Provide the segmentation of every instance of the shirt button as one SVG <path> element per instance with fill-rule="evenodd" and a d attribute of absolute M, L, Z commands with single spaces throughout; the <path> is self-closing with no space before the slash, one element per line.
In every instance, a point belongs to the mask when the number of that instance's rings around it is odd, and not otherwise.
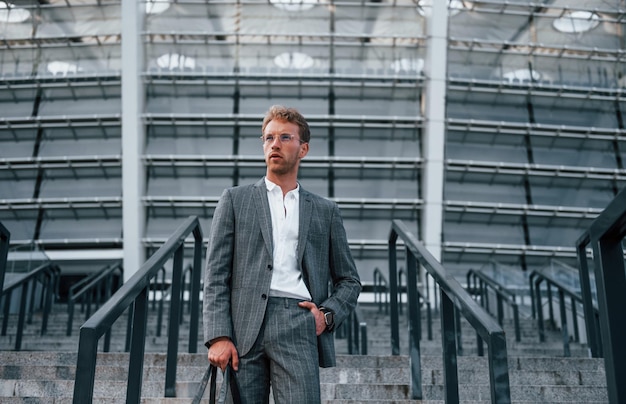
<path fill-rule="evenodd" d="M 261 297 L 264 301 L 265 300 L 267 299 L 267 295 L 266 294 L 262 294 Z"/>

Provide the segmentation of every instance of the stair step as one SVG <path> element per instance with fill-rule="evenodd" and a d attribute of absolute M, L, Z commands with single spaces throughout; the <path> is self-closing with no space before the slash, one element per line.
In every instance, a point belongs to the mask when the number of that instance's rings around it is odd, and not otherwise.
<path fill-rule="evenodd" d="M 389 316 L 377 312 L 375 307 L 365 306 L 362 311 L 368 327 L 368 355 L 347 355 L 347 341 L 336 338 L 337 367 L 320 370 L 323 404 L 355 404 L 359 403 L 402 404 L 409 403 L 444 404 L 444 395 L 439 318 L 433 317 L 433 339 L 428 341 L 425 316 L 422 323 L 421 360 L 423 400 L 410 400 L 410 361 L 407 355 L 409 343 L 407 313 L 400 317 L 400 346 L 402 355 L 391 356 Z M 513 325 L 507 321 L 504 327 L 507 339 L 509 373 L 513 403 L 566 402 L 608 403 L 603 359 L 588 358 L 588 350 L 584 345 L 571 343 L 572 357 L 564 358 L 561 333 L 551 329 L 546 330 L 547 342 L 539 344 L 535 320 L 523 320 L 521 324 L 522 342 L 515 342 Z M 83 316 L 75 318 L 75 331 L 71 337 L 64 336 L 67 317 L 65 305 L 55 305 L 46 336 L 41 336 L 36 315 L 32 324 L 26 326 L 22 347 L 32 352 L 13 352 L 15 336 L 0 337 L 0 359 L 0 403 L 44 403 L 58 404 L 71 403 L 76 365 L 79 329 Z M 181 325 L 176 386 L 179 398 L 163 398 L 167 343 L 166 326 L 162 327 L 162 337 L 156 337 L 156 322 L 151 312 L 146 341 L 143 382 L 144 404 L 188 403 L 198 387 L 207 365 L 206 350 L 202 344 L 202 331 L 200 326 L 197 355 L 185 353 L 189 336 L 187 323 Z M 98 353 L 94 403 L 105 404 L 122 402 L 125 396 L 128 370 L 128 354 L 124 353 L 126 322 L 123 318 L 114 324 L 111 353 Z M 462 321 L 463 354 L 457 357 L 460 398 L 464 404 L 491 403 L 487 358 L 476 356 L 476 335 L 466 322 Z"/>

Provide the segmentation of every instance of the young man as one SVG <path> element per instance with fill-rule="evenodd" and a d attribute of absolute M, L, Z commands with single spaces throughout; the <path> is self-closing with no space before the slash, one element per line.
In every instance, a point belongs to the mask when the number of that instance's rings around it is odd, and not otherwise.
<path fill-rule="evenodd" d="M 237 372 L 243 403 L 268 403 L 271 384 L 276 404 L 320 403 L 319 367 L 335 366 L 333 329 L 346 318 L 356 305 L 361 286 L 356 267 L 350 252 L 341 216 L 337 204 L 304 190 L 297 181 L 300 162 L 309 152 L 310 129 L 307 122 L 296 109 L 273 105 L 267 113 L 263 122 L 261 139 L 266 163 L 266 176 L 255 184 L 231 188 L 224 191 L 215 211 L 210 231 L 204 286 L 203 316 L 205 341 L 209 362 L 224 369 L 229 362 Z"/>

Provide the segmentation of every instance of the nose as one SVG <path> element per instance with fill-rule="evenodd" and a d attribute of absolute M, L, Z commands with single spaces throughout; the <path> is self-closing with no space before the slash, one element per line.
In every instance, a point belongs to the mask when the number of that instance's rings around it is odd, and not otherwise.
<path fill-rule="evenodd" d="M 280 140 L 280 137 L 276 136 L 269 144 L 272 148 L 276 148 L 278 144 L 279 147 L 282 144 Z"/>

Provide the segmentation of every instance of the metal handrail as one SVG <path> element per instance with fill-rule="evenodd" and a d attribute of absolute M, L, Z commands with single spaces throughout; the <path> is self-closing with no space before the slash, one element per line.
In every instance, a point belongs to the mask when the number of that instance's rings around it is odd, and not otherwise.
<path fill-rule="evenodd" d="M 183 282 L 181 290 L 181 301 L 182 299 L 180 319 L 182 325 L 184 309 L 185 302 L 187 302 L 187 311 L 190 312 L 191 308 L 191 300 L 184 299 L 185 293 L 192 294 L 191 287 L 193 269 L 191 265 L 187 265 L 183 270 L 182 277 L 182 282 Z M 189 276 L 189 282 L 187 282 L 187 276 Z"/>
<path fill-rule="evenodd" d="M 113 277 L 118 276 L 120 284 L 123 273 L 122 261 L 112 264 L 84 278 L 87 282 L 79 282 L 71 287 L 68 292 L 68 303 L 67 307 L 68 313 L 68 319 L 66 333 L 67 336 L 71 336 L 73 329 L 73 324 L 75 305 L 79 301 L 87 305 L 87 309 L 85 312 L 85 322 L 91 314 L 91 306 L 93 302 L 98 306 L 108 300 L 114 292 L 113 287 Z M 105 344 L 105 352 L 108 351 L 108 344 Z M 96 295 L 95 302 L 91 299 Z M 101 294 L 104 287 L 104 295 Z"/>
<path fill-rule="evenodd" d="M 10 246 L 9 251 L 9 256 L 20 257 L 27 255 L 29 259 L 17 258 L 11 259 L 7 258 L 7 271 L 14 272 L 20 272 L 27 273 L 30 269 L 38 267 L 50 261 L 50 260 L 46 253 L 39 244 L 34 241 L 28 241 L 30 242 Z M 26 270 L 20 270 L 18 266 L 20 262 L 26 262 Z M 9 263 L 11 264 L 9 269 Z"/>
<path fill-rule="evenodd" d="M 411 398 L 422 399 L 421 372 L 421 358 L 418 332 L 421 320 L 418 308 L 417 281 L 418 261 L 433 279 L 441 294 L 441 316 L 445 401 L 452 403 L 459 402 L 458 370 L 457 365 L 455 311 L 460 312 L 468 321 L 487 344 L 489 353 L 488 357 L 491 399 L 492 403 L 511 403 L 505 332 L 502 328 L 468 293 L 443 267 L 411 232 L 401 220 L 393 220 L 389 238 L 389 267 L 391 294 L 391 323 L 392 354 L 399 355 L 399 331 L 397 289 L 397 259 L 396 242 L 399 237 L 405 242 L 409 314 L 409 353 L 411 365 Z"/>
<path fill-rule="evenodd" d="M 10 233 L 6 227 L 0 223 L 0 289 L 2 289 L 4 284 L 5 275 L 7 267 L 7 261 L 8 253 L 10 242 Z"/>
<path fill-rule="evenodd" d="M 417 292 L 420 308 L 424 305 L 426 306 L 427 323 L 427 337 L 430 342 L 433 338 L 433 305 L 429 301 L 418 287 Z M 406 282 L 407 274 L 404 268 L 400 268 L 397 275 L 398 285 L 397 289 L 398 295 L 398 311 L 399 315 L 403 315 L 402 300 L 403 294 L 406 294 L 407 288 Z M 385 293 L 388 293 L 389 287 L 389 283 L 380 270 L 378 276 L 382 277 L 381 281 L 385 286 Z M 387 300 L 385 307 L 385 314 L 388 314 L 388 307 L 391 303 Z M 422 332 L 421 326 L 419 330 L 420 340 Z M 379 306 L 379 313 L 381 311 Z M 403 278 L 405 281 L 403 284 Z"/>
<path fill-rule="evenodd" d="M 165 388 L 165 397 L 176 397 L 176 369 L 178 350 L 180 304 L 183 263 L 184 241 L 192 232 L 194 237 L 192 311 L 189 338 L 189 353 L 196 353 L 197 347 L 202 250 L 202 230 L 197 216 L 190 216 L 168 239 L 108 301 L 81 326 L 73 399 L 73 404 L 90 404 L 93 400 L 98 340 L 110 329 L 112 325 L 128 308 L 133 309 L 128 318 L 132 318 L 132 331 L 130 346 L 126 403 L 140 403 L 142 382 L 148 310 L 148 294 L 151 280 L 165 263 L 173 258 L 171 302 L 169 308 L 168 347 L 166 361 Z"/>
<path fill-rule="evenodd" d="M 347 337 L 348 353 L 352 355 L 356 354 L 367 355 L 368 349 L 367 325 L 363 318 L 360 307 L 358 305 L 349 315 L 345 324 L 346 328 Z"/>
<path fill-rule="evenodd" d="M 379 269 L 380 268 L 375 268 L 373 273 L 374 293 L 374 301 L 378 308 L 378 312 L 381 313 L 384 308 L 384 313 L 388 315 L 389 309 L 389 297 L 388 299 L 389 288 L 387 280 Z"/>
<path fill-rule="evenodd" d="M 540 342 L 545 342 L 545 328 L 541 288 L 541 284 L 545 282 L 547 289 L 547 296 L 549 308 L 549 316 L 551 324 L 555 324 L 555 317 L 552 305 L 552 286 L 557 289 L 559 301 L 559 308 L 564 355 L 566 357 L 571 356 L 570 345 L 569 328 L 567 320 L 566 305 L 565 301 L 567 295 L 571 300 L 571 306 L 574 335 L 574 340 L 578 342 L 580 339 L 578 331 L 578 318 L 576 307 L 576 302 L 584 305 L 584 301 L 581 295 L 577 292 L 553 277 L 538 270 L 533 270 L 529 276 L 529 280 L 531 299 L 534 316 L 537 320 L 538 333 Z M 592 320 L 599 317 L 598 307 L 593 308 L 594 313 Z"/>
<path fill-rule="evenodd" d="M 162 325 L 163 321 L 163 315 L 165 296 L 166 295 L 165 288 L 166 269 L 163 267 L 161 267 L 153 279 L 152 286 L 153 293 L 152 300 L 152 309 L 154 312 L 158 301 L 158 306 L 156 328 L 156 336 L 159 337 L 161 336 Z M 157 290 L 156 286 L 158 283 L 158 279 L 160 273 L 161 279 L 160 295 L 157 299 Z"/>
<path fill-rule="evenodd" d="M 519 316 L 519 309 L 515 294 L 507 289 L 498 282 L 486 274 L 478 270 L 470 269 L 467 274 L 467 289 L 474 290 L 479 294 L 481 305 L 487 312 L 491 314 L 489 306 L 489 296 L 488 298 L 489 289 L 496 295 L 497 301 L 497 311 L 496 316 L 498 323 L 503 327 L 504 319 L 504 310 L 503 305 L 506 303 L 511 309 L 513 313 L 513 317 L 515 333 L 515 338 L 516 342 L 521 342 L 521 334 Z"/>
<path fill-rule="evenodd" d="M 584 314 L 585 318 L 585 328 L 587 336 L 587 343 L 591 352 L 591 356 L 596 358 L 603 357 L 603 352 L 600 331 L 600 323 L 599 314 L 595 306 L 591 288 L 590 273 L 587 258 L 587 246 L 591 243 L 589 232 L 585 231 L 576 242 L 576 249 L 579 266 L 579 275 Z"/>
<path fill-rule="evenodd" d="M 600 327 L 609 402 L 613 404 L 626 402 L 626 370 L 626 344 L 626 329 L 624 322 L 623 310 L 626 305 L 626 267 L 624 261 L 623 241 L 626 236 L 626 188 L 621 190 L 603 211 L 592 223 L 589 229 L 590 244 L 593 248 L 594 266 L 600 318 Z"/>
<path fill-rule="evenodd" d="M 11 301 L 13 291 L 19 288 L 21 291 L 18 318 L 17 333 L 15 343 L 15 351 L 21 351 L 24 323 L 32 324 L 32 316 L 35 306 L 35 300 L 36 288 L 39 280 L 43 283 L 41 308 L 43 308 L 41 331 L 41 335 L 45 334 L 47 330 L 48 320 L 53 300 L 58 296 L 58 289 L 60 273 L 60 269 L 56 264 L 49 262 L 29 272 L 24 276 L 11 282 L 5 286 L 0 294 L 0 298 L 4 295 L 4 304 L 2 330 L 1 335 L 6 336 L 7 332 Z M 30 303 L 27 311 L 27 297 L 29 293 L 30 288 Z"/>

